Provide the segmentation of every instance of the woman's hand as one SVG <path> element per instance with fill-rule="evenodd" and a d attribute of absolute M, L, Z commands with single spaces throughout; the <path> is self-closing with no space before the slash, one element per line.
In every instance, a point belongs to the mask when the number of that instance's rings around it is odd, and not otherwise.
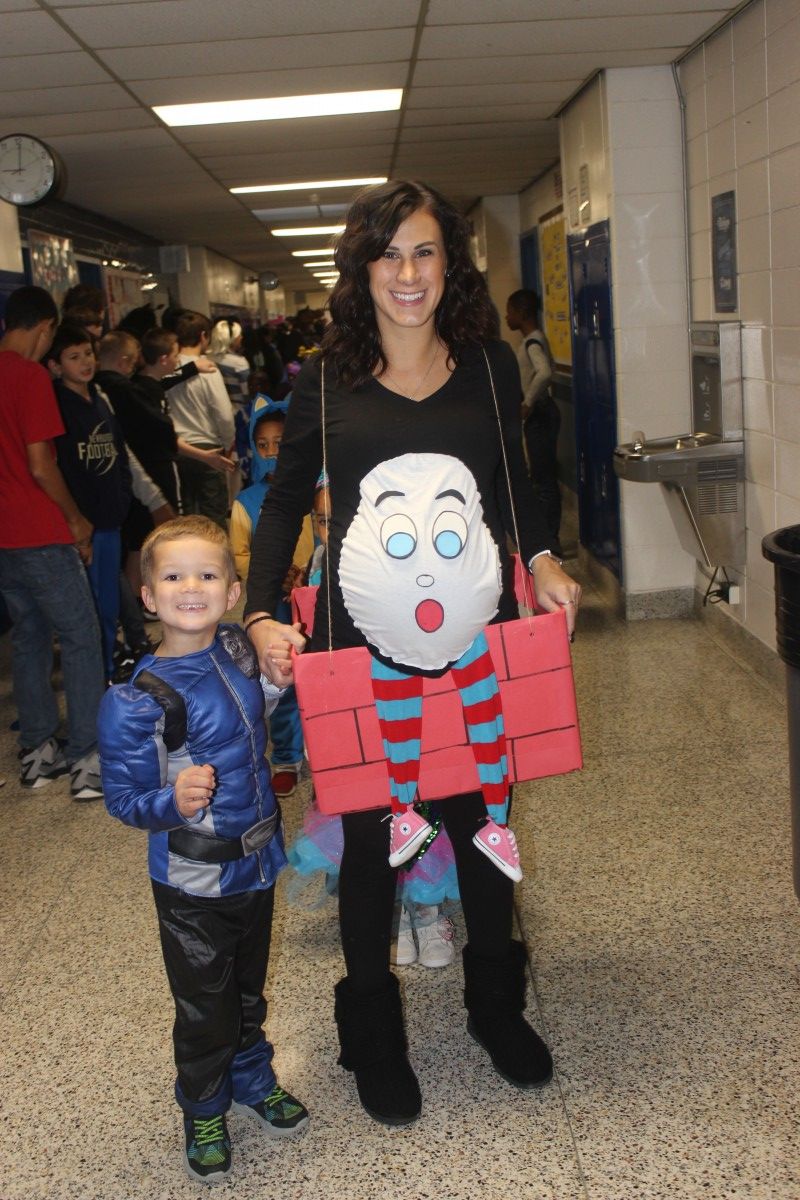
<path fill-rule="evenodd" d="M 216 778 L 214 768 L 209 764 L 193 765 L 180 771 L 176 777 L 174 786 L 175 794 L 175 804 L 182 817 L 189 819 L 193 817 L 201 810 L 206 809 L 209 805 L 216 786 Z"/>
<path fill-rule="evenodd" d="M 291 652 L 293 647 L 298 653 L 304 650 L 306 642 L 299 622 L 293 625 L 286 625 L 269 618 L 257 621 L 254 619 L 260 614 L 249 614 L 249 621 L 254 622 L 246 627 L 246 631 L 258 657 L 260 670 L 276 687 L 284 688 L 293 683 Z"/>
<path fill-rule="evenodd" d="M 554 612 L 561 608 L 565 609 L 568 632 L 571 639 L 574 634 L 577 614 L 582 592 L 580 585 L 564 572 L 557 561 L 548 555 L 542 554 L 533 560 L 532 573 L 538 606 L 548 612 Z"/>

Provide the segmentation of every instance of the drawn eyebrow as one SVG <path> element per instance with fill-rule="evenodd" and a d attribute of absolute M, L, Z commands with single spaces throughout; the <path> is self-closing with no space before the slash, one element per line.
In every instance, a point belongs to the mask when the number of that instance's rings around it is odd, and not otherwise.
<path fill-rule="evenodd" d="M 454 489 L 449 489 L 435 496 L 435 499 L 442 499 L 452 497 L 460 501 L 464 506 L 466 502 L 464 496 L 458 491 Z"/>
<path fill-rule="evenodd" d="M 382 501 L 390 497 L 405 497 L 405 492 L 388 490 L 381 493 L 376 499 L 374 503 L 376 508 L 382 503 Z"/>

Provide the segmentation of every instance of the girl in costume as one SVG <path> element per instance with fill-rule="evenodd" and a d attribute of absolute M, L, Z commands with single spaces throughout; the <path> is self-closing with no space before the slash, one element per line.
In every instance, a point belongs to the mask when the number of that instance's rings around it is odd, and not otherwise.
<path fill-rule="evenodd" d="M 497 319 L 483 279 L 469 257 L 469 227 L 456 209 L 432 189 L 419 183 L 392 181 L 364 191 L 352 204 L 335 256 L 340 274 L 330 299 L 331 320 L 319 354 L 304 366 L 296 381 L 275 479 L 254 542 L 245 625 L 266 674 L 275 681 L 291 679 L 290 648 L 303 649 L 300 631 L 274 620 L 276 599 L 325 456 L 331 482 L 332 525 L 310 650 L 366 645 L 388 680 L 387 706 L 405 686 L 413 698 L 416 681 L 394 680 L 393 673 L 411 677 L 474 666 L 463 657 L 476 653 L 476 683 L 487 680 L 479 638 L 487 621 L 517 617 L 507 536 L 512 534 L 531 573 L 539 607 L 551 612 L 565 605 L 570 633 L 581 590 L 551 553 L 547 529 L 525 470 L 519 421 L 521 386 L 515 354 L 497 338 Z M 419 1116 L 422 1096 L 407 1054 L 398 984 L 388 967 L 396 875 L 388 860 L 390 810 L 362 810 L 343 814 L 344 845 L 339 886 L 340 929 L 347 974 L 335 987 L 335 1011 L 344 1068 L 353 1070 L 361 1104 L 372 1117 L 387 1124 L 405 1124 Z M 486 796 L 478 790 L 439 801 L 442 818 L 454 848 L 468 940 L 463 952 L 468 1031 L 487 1051 L 498 1073 L 521 1089 L 539 1086 L 551 1078 L 552 1064 L 546 1045 L 524 1019 L 525 949 L 512 939 L 513 883 L 474 843 L 487 821 Z M 373 572 L 404 567 L 390 613 L 366 607 L 363 563 L 371 556 Z M 502 759 L 498 719 L 493 718 L 492 766 Z M 401 750 L 389 765 L 398 791 L 403 783 Z M 428 455 L 434 459 L 436 490 L 427 489 Z M 410 762 L 419 757 L 413 725 L 409 728 Z M 441 592 L 437 580 L 448 577 L 453 585 Z"/>
<path fill-rule="evenodd" d="M 249 442 L 252 453 L 251 484 L 238 493 L 231 510 L 230 539 L 239 576 L 246 581 L 249 573 L 252 537 L 261 517 L 262 506 L 274 475 L 289 399 L 277 402 L 262 394 L 257 394 L 253 402 L 249 427 Z M 303 738 L 295 691 L 292 686 L 284 692 L 268 720 L 271 745 L 272 779 L 273 790 L 279 798 L 287 798 L 295 792 L 304 754 Z M 276 610 L 286 622 L 292 620 L 288 596 L 300 575 L 313 546 L 310 517 L 306 516 Z"/>

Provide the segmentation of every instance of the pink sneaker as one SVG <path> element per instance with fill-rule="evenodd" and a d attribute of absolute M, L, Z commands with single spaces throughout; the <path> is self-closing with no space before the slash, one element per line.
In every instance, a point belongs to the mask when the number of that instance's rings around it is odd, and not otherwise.
<path fill-rule="evenodd" d="M 404 812 L 393 814 L 390 824 L 390 844 L 389 865 L 397 868 L 413 856 L 432 831 L 430 824 L 409 805 Z"/>
<path fill-rule="evenodd" d="M 509 828 L 499 826 L 489 818 L 486 823 L 473 837 L 473 842 L 501 871 L 515 882 L 519 882 L 523 876 L 520 864 L 520 859 L 515 836 Z"/>

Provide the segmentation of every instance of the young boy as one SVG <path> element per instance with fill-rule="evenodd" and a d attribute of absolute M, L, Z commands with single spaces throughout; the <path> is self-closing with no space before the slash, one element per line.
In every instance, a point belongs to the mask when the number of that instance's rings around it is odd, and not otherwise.
<path fill-rule="evenodd" d="M 58 327 L 48 355 L 48 366 L 55 380 L 55 393 L 66 432 L 55 439 L 58 464 L 67 486 L 83 515 L 94 527 L 92 538 L 92 558 L 87 570 L 99 617 L 106 679 L 111 679 L 120 602 L 121 528 L 130 507 L 132 488 L 131 472 L 122 431 L 108 404 L 93 382 L 96 362 L 92 343 L 84 327 L 65 322 Z"/>
<path fill-rule="evenodd" d="M 264 996 L 276 876 L 286 862 L 280 818 L 265 762 L 265 696 L 270 707 L 280 692 L 260 676 L 252 646 L 238 627 L 217 624 L 241 593 L 225 532 L 207 517 L 191 516 L 164 523 L 151 533 L 142 547 L 143 600 L 162 622 L 163 640 L 155 652 L 139 662 L 129 683 L 110 688 L 102 701 L 99 722 L 101 768 L 107 809 L 125 823 L 149 830 L 149 866 L 165 965 L 177 1012 L 173 1033 L 177 1078 L 174 1092 L 185 1117 L 185 1167 L 192 1178 L 216 1183 L 231 1170 L 231 1145 L 225 1118 L 231 1103 L 258 1121 L 266 1135 L 277 1138 L 298 1133 L 309 1121 L 305 1107 L 278 1086 L 271 1064 L 273 1050 L 262 1029 L 267 1007 Z"/>
<path fill-rule="evenodd" d="M 249 568 L 252 537 L 260 516 L 261 507 L 275 471 L 289 400 L 275 402 L 259 393 L 253 403 L 250 421 L 250 440 L 253 452 L 251 473 L 252 483 L 238 494 L 232 506 L 230 535 L 237 570 L 242 579 L 246 580 Z M 286 690 L 276 708 L 269 725 L 272 744 L 273 788 L 279 799 L 289 798 L 295 791 L 304 756 L 304 742 L 295 692 L 292 687 Z M 306 516 L 284 587 L 284 597 L 277 607 L 278 618 L 291 624 L 291 609 L 288 599 L 313 551 L 313 537 L 310 518 Z"/>

